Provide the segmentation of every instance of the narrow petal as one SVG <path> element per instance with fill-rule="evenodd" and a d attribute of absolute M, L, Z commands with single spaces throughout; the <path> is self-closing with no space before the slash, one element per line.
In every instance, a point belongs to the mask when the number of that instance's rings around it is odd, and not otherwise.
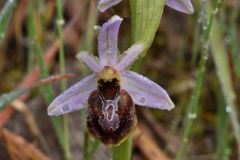
<path fill-rule="evenodd" d="M 75 84 L 75 85 L 72 86 L 60 95 L 53 100 L 53 101 L 48 108 L 48 115 L 52 116 L 52 115 L 56 116 L 60 115 L 74 111 L 84 108 L 86 104 L 90 94 L 93 90 L 97 89 L 96 80 L 96 76 L 95 74 L 91 74 Z"/>
<path fill-rule="evenodd" d="M 115 68 L 119 71 L 122 71 L 129 67 L 138 57 L 140 54 L 144 49 L 144 44 L 142 43 L 139 43 L 132 45 L 130 48 L 123 53 L 124 54 L 120 61 L 119 62 L 116 66 Z"/>
<path fill-rule="evenodd" d="M 86 52 L 84 51 L 82 52 L 80 52 L 77 56 L 77 58 L 82 60 L 93 72 L 98 73 L 104 68 L 99 64 L 99 61 L 97 57 L 92 56 Z"/>
<path fill-rule="evenodd" d="M 190 0 L 166 0 L 166 5 L 181 12 L 185 13 L 190 14 L 194 13 L 194 9 Z"/>
<path fill-rule="evenodd" d="M 113 16 L 109 21 L 103 24 L 103 25 L 100 29 L 98 37 L 98 49 L 100 61 L 101 65 L 104 66 L 108 65 L 112 65 L 114 66 L 117 60 L 117 41 L 119 29 L 121 23 L 123 19 L 118 16 Z"/>
<path fill-rule="evenodd" d="M 127 71 L 123 73 L 122 72 L 121 83 L 122 88 L 126 90 L 131 96 L 132 97 L 134 102 L 139 105 L 153 108 L 166 110 L 170 110 L 174 108 L 174 104 L 165 90 L 157 84 L 145 77 L 134 72 L 130 71 Z"/>
<path fill-rule="evenodd" d="M 98 9 L 102 12 L 106 11 L 107 9 L 121 2 L 123 0 L 100 0 L 98 4 Z"/>

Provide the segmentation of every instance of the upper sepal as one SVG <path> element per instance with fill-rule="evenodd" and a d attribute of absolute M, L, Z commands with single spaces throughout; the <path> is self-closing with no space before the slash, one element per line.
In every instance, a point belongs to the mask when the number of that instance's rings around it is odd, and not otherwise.
<path fill-rule="evenodd" d="M 116 15 L 111 18 L 111 19 L 104 23 L 102 27 L 100 29 L 98 37 L 98 51 L 100 63 L 102 66 L 115 65 L 117 61 L 117 51 L 118 47 L 117 46 L 118 38 L 118 34 L 120 25 L 123 20 L 122 18 Z"/>

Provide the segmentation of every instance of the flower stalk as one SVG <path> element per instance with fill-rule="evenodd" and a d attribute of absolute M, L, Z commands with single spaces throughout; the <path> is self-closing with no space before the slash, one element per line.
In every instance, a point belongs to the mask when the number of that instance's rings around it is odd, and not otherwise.
<path fill-rule="evenodd" d="M 119 145 L 120 146 L 114 147 L 112 149 L 112 160 L 129 160 L 131 159 L 132 147 L 133 137 L 133 133 L 131 133 L 124 142 Z"/>

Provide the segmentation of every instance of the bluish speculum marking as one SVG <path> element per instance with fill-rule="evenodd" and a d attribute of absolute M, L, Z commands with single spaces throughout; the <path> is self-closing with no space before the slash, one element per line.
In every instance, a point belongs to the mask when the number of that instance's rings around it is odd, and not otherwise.
<path fill-rule="evenodd" d="M 121 97 L 117 94 L 115 98 L 112 100 L 105 100 L 103 96 L 101 95 L 99 95 L 99 97 L 102 101 L 102 116 L 99 118 L 98 123 L 102 126 L 103 130 L 107 130 L 112 129 L 114 131 L 118 129 L 120 121 L 119 122 L 119 117 L 117 113 L 118 109 L 118 102 L 120 98 Z"/>
<path fill-rule="evenodd" d="M 145 103 L 145 98 L 143 97 L 142 96 L 139 100 L 140 103 Z"/>
<path fill-rule="evenodd" d="M 67 105 L 63 106 L 62 111 L 63 113 L 67 113 L 71 111 L 72 109 L 71 110 L 71 105 L 69 104 L 65 104 Z"/>

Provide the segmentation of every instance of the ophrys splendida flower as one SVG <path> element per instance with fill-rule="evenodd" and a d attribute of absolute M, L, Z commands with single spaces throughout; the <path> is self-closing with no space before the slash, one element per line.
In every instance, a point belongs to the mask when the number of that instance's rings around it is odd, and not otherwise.
<path fill-rule="evenodd" d="M 120 59 L 117 55 L 117 42 L 119 27 L 123 19 L 118 16 L 113 16 L 108 22 L 104 23 L 99 32 L 98 39 L 98 51 L 99 57 L 95 57 L 83 51 L 78 54 L 78 58 L 82 60 L 92 71 L 93 73 L 80 81 L 74 85 L 57 97 L 55 99 L 48 108 L 48 114 L 57 116 L 84 108 L 86 106 L 88 106 L 87 119 L 88 128 L 90 133 L 101 140 L 104 143 L 110 145 L 117 145 L 135 128 L 137 120 L 135 110 L 135 104 L 137 105 L 149 107 L 157 109 L 163 109 L 170 110 L 175 107 L 173 103 L 165 90 L 157 84 L 145 77 L 137 73 L 128 70 L 129 66 L 133 63 L 144 49 L 144 44 L 140 43 L 135 44 L 125 51 Z"/>

